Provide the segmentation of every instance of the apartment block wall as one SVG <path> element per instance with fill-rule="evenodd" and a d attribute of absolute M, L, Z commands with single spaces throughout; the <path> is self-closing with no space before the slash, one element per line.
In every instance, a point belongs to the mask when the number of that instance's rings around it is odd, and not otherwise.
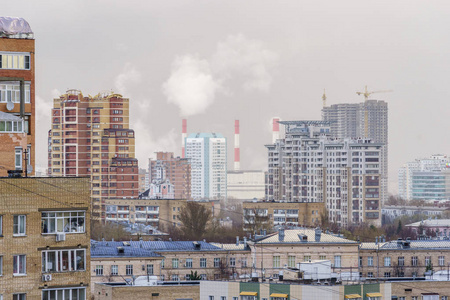
<path fill-rule="evenodd" d="M 1 71 L 0 77 L 15 77 L 24 78 L 25 82 L 30 82 L 30 103 L 25 103 L 25 115 L 28 119 L 29 127 L 29 132 L 27 135 L 27 139 L 26 144 L 31 146 L 30 160 L 28 163 L 34 168 L 30 175 L 34 175 L 35 171 L 35 136 L 36 132 L 35 127 L 35 55 L 35 39 L 4 38 L 1 38 L 0 48 L 0 52 L 25 52 L 30 54 L 30 66 L 29 70 L 3 69 Z M 20 106 L 17 102 L 11 111 L 7 110 L 6 103 L 0 103 L 0 111 L 11 113 L 15 115 L 20 115 Z M 7 176 L 7 169 L 0 168 L 0 176 Z M 0 148 L 0 153 L 3 155 Z M 1 163 L 0 166 L 4 166 Z"/>
<path fill-rule="evenodd" d="M 200 285 L 192 286 L 155 286 L 149 287 L 141 286 L 111 286 L 100 284 L 95 284 L 94 300 L 107 300 L 128 299 L 131 297 L 137 299 L 153 299 L 157 300 L 170 299 L 185 299 L 200 300 Z"/>
<path fill-rule="evenodd" d="M 89 294 L 90 284 L 90 210 L 89 183 L 88 178 L 0 178 L 0 213 L 3 222 L 2 226 L 3 232 L 0 238 L 0 254 L 3 259 L 3 274 L 0 278 L 0 294 L 4 295 L 4 299 L 12 299 L 12 293 L 27 293 L 27 299 L 42 299 L 42 289 L 51 288 L 78 287 L 86 287 L 86 294 Z M 52 280 L 44 282 L 42 278 L 42 250 L 61 250 L 64 249 L 86 249 L 86 271 L 52 273 Z M 42 234 L 42 211 L 70 211 L 79 210 L 85 211 L 85 233 L 67 233 L 65 241 L 56 242 L 56 234 Z M 26 276 L 13 276 L 13 255 L 26 255 Z M 25 236 L 13 236 L 13 219 L 14 215 L 26 215 Z"/>
<path fill-rule="evenodd" d="M 439 282 L 435 281 L 416 281 L 412 282 L 410 281 L 408 282 L 394 282 L 390 283 L 391 289 L 392 299 L 397 296 L 397 299 L 401 299 L 401 297 L 405 297 L 402 299 L 414 299 L 411 297 L 418 297 L 415 299 L 424 299 L 423 296 L 433 294 L 437 295 L 436 299 L 446 299 L 450 298 L 450 285 L 448 281 L 443 281 Z"/>
<path fill-rule="evenodd" d="M 26 133 L 0 133 L 0 176 L 7 176 L 7 170 L 15 170 L 15 151 L 16 147 L 23 149 L 27 148 L 28 139 Z M 22 165 L 25 163 L 22 161 Z"/>

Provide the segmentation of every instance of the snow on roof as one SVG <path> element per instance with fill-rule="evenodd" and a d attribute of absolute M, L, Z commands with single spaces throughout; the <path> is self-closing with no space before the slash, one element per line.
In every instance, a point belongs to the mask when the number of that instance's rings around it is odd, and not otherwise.
<path fill-rule="evenodd" d="M 8 35 L 14 35 L 23 33 L 24 34 L 31 34 L 33 33 L 29 24 L 25 19 L 17 17 L 0 17 L 0 33 L 2 33 Z"/>

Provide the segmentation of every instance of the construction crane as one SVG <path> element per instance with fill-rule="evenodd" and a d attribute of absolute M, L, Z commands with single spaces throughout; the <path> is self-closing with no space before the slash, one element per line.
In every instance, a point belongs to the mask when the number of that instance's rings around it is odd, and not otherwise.
<path fill-rule="evenodd" d="M 365 104 L 370 99 L 368 99 L 371 94 L 378 93 L 393 92 L 393 90 L 387 90 L 373 91 L 369 92 L 366 84 L 365 89 L 365 91 L 363 92 L 356 92 L 357 95 L 364 95 L 365 99 Z M 365 129 L 364 131 L 366 139 L 368 136 L 368 109 L 366 104 L 365 107 Z"/>

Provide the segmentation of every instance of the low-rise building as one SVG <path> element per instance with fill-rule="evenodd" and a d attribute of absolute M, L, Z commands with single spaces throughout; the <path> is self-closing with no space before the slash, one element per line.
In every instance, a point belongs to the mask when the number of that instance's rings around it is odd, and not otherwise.
<path fill-rule="evenodd" d="M 89 178 L 54 178 L 0 178 L 0 299 L 74 299 L 85 300 L 90 293 L 90 202 Z"/>
<path fill-rule="evenodd" d="M 252 252 L 255 258 L 258 276 L 277 278 L 280 272 L 286 267 L 296 267 L 298 262 L 316 260 L 330 260 L 332 264 L 332 269 L 334 273 L 351 272 L 358 270 L 358 242 L 353 241 L 334 235 L 326 233 L 322 233 L 320 229 L 306 229 L 287 230 L 281 229 L 275 233 L 261 238 L 255 241 L 252 247 Z"/>
<path fill-rule="evenodd" d="M 251 251 L 247 243 L 231 244 L 213 244 L 202 241 L 136 241 L 124 242 L 102 241 L 92 243 L 92 261 L 91 266 L 92 282 L 102 282 L 123 281 L 131 276 L 148 275 L 156 276 L 159 281 L 177 281 L 190 280 L 191 272 L 196 273 L 203 280 L 237 279 L 241 276 L 249 279 L 251 272 Z"/>
<path fill-rule="evenodd" d="M 412 277 L 423 277 L 427 269 L 431 267 L 434 271 L 447 270 L 450 260 L 450 240 L 400 240 L 395 241 L 372 243 L 362 243 L 359 250 L 359 266 L 362 277 L 369 278 Z"/>
<path fill-rule="evenodd" d="M 423 215 L 431 217 L 440 215 L 448 209 L 446 207 L 428 206 L 414 206 L 397 205 L 393 206 L 384 206 L 382 209 L 382 215 L 385 222 L 399 217 L 406 216 Z"/>
<path fill-rule="evenodd" d="M 325 203 L 321 202 L 292 202 L 258 201 L 245 201 L 243 205 L 244 230 L 252 232 L 259 231 L 262 227 L 267 228 L 271 228 L 278 225 L 287 226 L 317 226 L 321 224 L 321 217 L 326 214 Z"/>
<path fill-rule="evenodd" d="M 449 237 L 450 235 L 450 219 L 426 219 L 428 220 L 424 220 L 417 222 L 405 225 L 405 227 L 413 229 L 412 230 L 412 231 L 419 235 L 421 235 L 429 231 L 433 232 L 438 237 Z M 419 232 L 420 227 L 421 228 L 422 228 L 424 232 Z"/>

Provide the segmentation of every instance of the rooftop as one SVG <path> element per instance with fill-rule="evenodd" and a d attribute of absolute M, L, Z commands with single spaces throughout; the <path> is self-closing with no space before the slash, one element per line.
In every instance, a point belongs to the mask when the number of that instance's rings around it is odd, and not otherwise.
<path fill-rule="evenodd" d="M 91 245 L 96 245 L 90 248 L 105 247 L 111 247 L 115 249 L 118 247 L 142 249 L 146 250 L 155 251 L 167 252 L 168 251 L 223 251 L 224 249 L 210 243 L 203 241 L 128 241 L 124 242 L 112 241 L 91 241 Z"/>
<path fill-rule="evenodd" d="M 192 133 L 190 134 L 189 134 L 188 138 L 224 138 L 224 136 L 222 134 L 218 133 Z"/>
<path fill-rule="evenodd" d="M 22 119 L 21 118 L 10 113 L 8 113 L 0 111 L 0 120 L 3 121 L 22 121 Z"/>
<path fill-rule="evenodd" d="M 424 220 L 406 225 L 404 226 L 411 227 L 418 227 L 421 225 L 425 227 L 450 227 L 450 219 L 426 219 L 428 220 Z"/>
<path fill-rule="evenodd" d="M 255 242 L 255 244 L 300 244 L 304 243 L 306 244 L 317 243 L 324 244 L 322 243 L 333 244 L 341 243 L 350 244 L 357 244 L 357 242 L 350 240 L 331 234 L 323 233 L 321 232 L 319 241 L 316 241 L 316 229 L 308 229 L 303 229 L 285 230 L 285 237 L 281 242 L 279 239 L 279 232 L 269 235 L 260 239 Z M 306 236 L 306 240 L 301 238 Z"/>
<path fill-rule="evenodd" d="M 408 250 L 422 250 L 439 249 L 443 249 L 450 250 L 450 240 L 413 240 L 409 241 L 409 245 L 405 247 L 403 243 L 408 241 L 400 241 L 394 240 L 396 241 L 383 242 L 377 244 L 373 242 L 367 243 L 362 243 L 359 249 L 369 250 L 373 250 L 377 249 L 382 250 L 393 250 L 397 249 Z"/>
<path fill-rule="evenodd" d="M 33 33 L 30 26 L 26 20 L 22 18 L 16 17 L 0 17 L 0 37 L 16 38 L 29 39 L 33 39 L 34 37 Z"/>
<path fill-rule="evenodd" d="M 160 257 L 162 256 L 152 251 L 147 249 L 131 247 L 117 246 L 117 242 L 107 242 L 101 243 L 95 245 L 91 247 L 91 257 Z"/>

